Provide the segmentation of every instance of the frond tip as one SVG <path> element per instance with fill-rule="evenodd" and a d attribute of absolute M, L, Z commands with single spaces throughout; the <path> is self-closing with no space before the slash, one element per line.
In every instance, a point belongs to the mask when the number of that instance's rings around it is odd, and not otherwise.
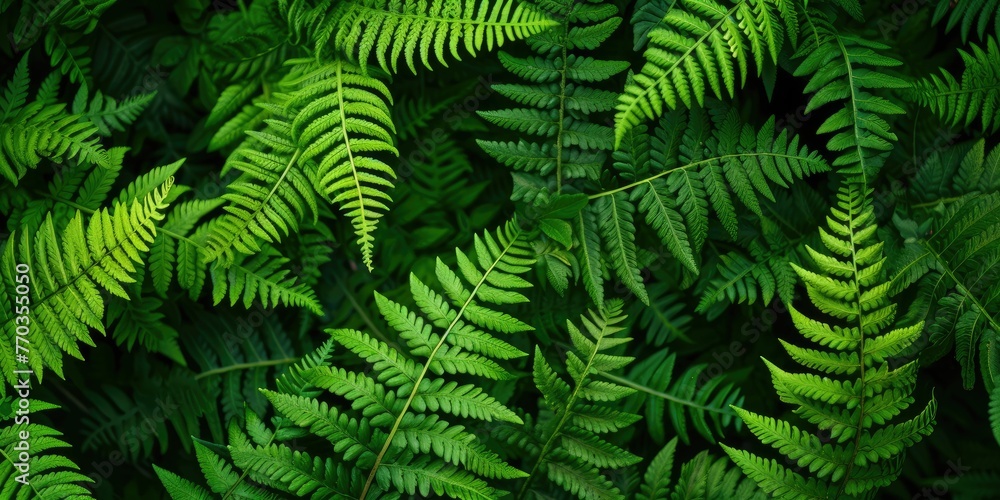
<path fill-rule="evenodd" d="M 893 325 L 897 306 L 889 301 L 889 288 L 883 268 L 882 243 L 876 240 L 875 212 L 864 187 L 848 184 L 838 193 L 838 203 L 828 219 L 829 230 L 819 229 L 826 252 L 806 247 L 819 272 L 791 264 L 805 285 L 814 307 L 838 321 L 838 326 L 811 319 L 789 305 L 792 321 L 803 336 L 824 349 L 801 347 L 782 341 L 784 348 L 796 362 L 823 375 L 787 372 L 765 360 L 780 400 L 797 406 L 796 413 L 830 437 L 827 442 L 789 422 L 734 408 L 748 427 L 764 444 L 769 444 L 800 466 L 798 472 L 750 453 L 722 445 L 729 455 L 764 491 L 779 496 L 821 498 L 862 495 L 889 484 L 900 474 L 903 451 L 931 433 L 937 406 L 934 397 L 918 415 L 900 423 L 889 423 L 911 405 L 918 363 L 914 360 L 901 365 L 889 361 L 917 340 L 924 324 L 887 330 Z"/>

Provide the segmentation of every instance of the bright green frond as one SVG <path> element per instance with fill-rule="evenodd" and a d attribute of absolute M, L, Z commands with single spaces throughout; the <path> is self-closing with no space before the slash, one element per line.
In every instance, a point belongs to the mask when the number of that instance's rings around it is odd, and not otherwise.
<path fill-rule="evenodd" d="M 14 289 L 18 275 L 26 275 L 30 281 L 33 326 L 27 335 L 32 347 L 30 366 L 41 380 L 45 367 L 62 377 L 62 352 L 82 360 L 77 342 L 94 345 L 90 332 L 93 328 L 104 334 L 103 316 L 106 298 L 101 295 L 104 291 L 124 299 L 129 298 L 123 285 L 134 282 L 139 268 L 156 235 L 156 222 L 162 219 L 173 178 L 168 176 L 165 183 L 142 198 L 116 202 L 111 209 L 101 209 L 85 219 L 79 210 L 63 229 L 57 231 L 50 214 L 34 234 L 26 232 L 12 235 L 0 254 L 4 286 Z M 0 357 L 4 366 L 12 368 L 14 353 L 13 348 Z M 12 322 L 13 309 L 0 312 L 4 323 Z M 13 368 L 7 371 L 9 381 L 14 382 Z M 28 272 L 18 272 L 26 264 Z M 13 337 L 7 340 L 13 346 Z"/>
<path fill-rule="evenodd" d="M 877 240 L 870 194 L 864 186 L 847 183 L 838 192 L 838 202 L 828 218 L 827 252 L 811 251 L 816 272 L 794 265 L 814 306 L 848 328 L 834 330 L 793 310 L 793 318 L 802 335 L 827 349 L 804 348 L 782 341 L 791 358 L 805 367 L 821 373 L 789 373 L 766 361 L 781 400 L 797 405 L 796 413 L 822 430 L 828 430 L 835 441 L 823 442 L 814 434 L 786 421 L 760 415 L 737 408 L 740 417 L 758 438 L 801 466 L 799 472 L 790 471 L 776 462 L 746 452 L 724 447 L 734 462 L 765 491 L 781 497 L 825 498 L 873 493 L 877 488 L 887 485 L 900 474 L 899 462 L 906 449 L 931 433 L 937 406 L 933 397 L 920 414 L 910 420 L 897 423 L 888 422 L 911 404 L 917 364 L 912 361 L 895 370 L 890 358 L 915 340 L 923 324 L 889 331 L 894 321 L 895 304 L 890 303 L 882 256 L 882 243 Z M 843 342 L 836 337 L 847 335 Z"/>

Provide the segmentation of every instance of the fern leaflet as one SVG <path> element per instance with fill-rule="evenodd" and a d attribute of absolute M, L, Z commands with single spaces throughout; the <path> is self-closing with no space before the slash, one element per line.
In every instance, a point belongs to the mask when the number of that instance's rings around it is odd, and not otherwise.
<path fill-rule="evenodd" d="M 614 408 L 614 402 L 634 393 L 634 389 L 593 378 L 596 373 L 620 369 L 635 358 L 604 352 L 632 339 L 613 336 L 625 328 L 620 324 L 627 318 L 622 312 L 623 302 L 611 299 L 600 311 L 590 311 L 580 319 L 581 328 L 567 322 L 573 349 L 567 352 L 566 368 L 573 385 L 564 381 L 546 360 L 540 348 L 536 346 L 533 368 L 534 381 L 544 398 L 544 407 L 551 412 L 550 416 L 526 427 L 522 443 L 534 463 L 529 476 L 523 481 L 518 498 L 524 498 L 536 477 L 543 474 L 548 480 L 580 498 L 623 498 L 620 491 L 601 473 L 599 469 L 617 469 L 638 463 L 640 458 L 601 438 L 599 434 L 627 426 L 638 420 L 638 416 Z M 601 424 L 608 421 L 614 422 L 613 427 Z"/>

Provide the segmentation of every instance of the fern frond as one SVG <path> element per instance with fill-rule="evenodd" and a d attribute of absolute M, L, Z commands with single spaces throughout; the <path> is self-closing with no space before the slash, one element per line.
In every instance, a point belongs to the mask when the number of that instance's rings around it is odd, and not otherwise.
<path fill-rule="evenodd" d="M 53 8 L 46 13 L 46 24 L 57 23 L 70 29 L 88 33 L 96 28 L 98 20 L 108 8 L 115 4 L 117 0 L 59 0 Z"/>
<path fill-rule="evenodd" d="M 411 274 L 410 289 L 415 308 L 404 305 L 376 293 L 375 300 L 380 313 L 399 338 L 393 343 L 353 329 L 328 330 L 332 341 L 368 363 L 371 369 L 361 374 L 326 363 L 330 342 L 290 372 L 277 391 L 261 390 L 280 415 L 278 421 L 328 441 L 334 456 L 320 458 L 292 450 L 284 443 L 272 443 L 276 434 L 267 439 L 232 443 L 230 447 L 233 464 L 260 485 L 295 494 L 334 494 L 361 498 L 381 494 L 433 494 L 465 498 L 491 498 L 502 494 L 480 478 L 512 479 L 526 476 L 484 446 L 463 426 L 452 423 L 452 418 L 522 423 L 518 416 L 475 384 L 460 384 L 449 379 L 461 374 L 504 380 L 512 376 L 498 361 L 526 355 L 495 335 L 529 331 L 533 328 L 495 307 L 528 300 L 518 291 L 530 285 L 520 275 L 529 271 L 534 255 L 515 219 L 497 232 L 475 238 L 475 252 L 456 251 L 456 270 L 438 260 L 435 271 L 439 284 L 432 287 Z M 247 431 L 258 416 L 247 411 Z M 165 476 L 174 484 L 179 484 L 174 476 Z"/>
<path fill-rule="evenodd" d="M 566 367 L 572 385 L 559 376 L 546 359 L 540 348 L 536 346 L 533 368 L 534 382 L 543 396 L 544 408 L 552 413 L 527 430 L 541 446 L 527 450 L 534 465 L 521 487 L 519 498 L 531 489 L 533 480 L 543 474 L 548 480 L 580 498 L 623 498 L 621 493 L 598 469 L 618 469 L 639 462 L 640 458 L 599 437 L 614 428 L 593 425 L 588 422 L 605 421 L 611 416 L 624 427 L 636 421 L 638 416 L 614 409 L 614 403 L 636 391 L 623 385 L 594 379 L 593 374 L 618 370 L 635 358 L 611 354 L 607 351 L 632 339 L 614 336 L 625 328 L 622 324 L 626 318 L 622 311 L 623 303 L 619 300 L 610 300 L 598 311 L 590 311 L 580 318 L 581 327 L 566 322 L 573 348 L 567 352 Z"/>
<path fill-rule="evenodd" d="M 886 69 L 900 66 L 901 62 L 882 53 L 890 47 L 857 36 L 840 34 L 821 13 L 810 11 L 804 16 L 809 32 L 796 54 L 802 61 L 793 73 L 797 77 L 810 76 L 804 92 L 813 94 L 806 108 L 807 113 L 827 104 L 836 103 L 840 108 L 820 125 L 818 132 L 835 134 L 827 143 L 827 149 L 840 154 L 832 164 L 838 171 L 850 176 L 864 179 L 877 173 L 891 150 L 897 137 L 890 129 L 885 116 L 903 114 L 904 110 L 892 101 L 874 94 L 876 90 L 909 88 L 910 84 L 900 78 L 886 73 Z"/>
<path fill-rule="evenodd" d="M 956 27 L 960 27 L 961 35 L 963 42 L 967 42 L 974 26 L 979 39 L 986 37 L 987 29 L 992 28 L 992 33 L 996 36 L 1000 36 L 1000 16 L 998 12 L 1000 4 L 997 0 L 963 0 L 951 1 L 939 0 L 932 17 L 932 24 L 938 24 L 947 17 L 945 28 L 948 32 Z M 990 27 L 990 20 L 995 17 L 994 25 Z"/>
<path fill-rule="evenodd" d="M 235 494 L 239 498 L 276 499 L 281 498 L 276 491 L 306 493 L 327 488 L 343 492 L 333 484 L 338 480 L 345 485 L 363 480 L 359 472 L 350 472 L 342 465 L 334 465 L 330 459 L 324 461 L 273 443 L 279 437 L 277 433 L 287 422 L 279 420 L 278 428 L 272 431 L 249 406 L 244 409 L 243 426 L 235 418 L 228 426 L 229 445 L 225 447 L 195 440 L 195 450 L 202 473 L 206 477 L 207 488 L 154 465 L 156 473 L 173 499 L 213 498 L 212 493 L 223 496 Z M 327 341 L 312 353 L 304 357 L 279 378 L 279 385 L 284 393 L 297 396 L 310 395 L 314 396 L 320 393 L 301 378 L 310 369 L 327 364 L 333 341 Z"/>
<path fill-rule="evenodd" d="M 709 319 L 713 319 L 723 312 L 727 303 L 743 303 L 752 304 L 759 300 L 769 306 L 776 297 L 784 304 L 792 301 L 797 278 L 789 263 L 800 265 L 804 255 L 803 244 L 818 244 L 819 240 L 812 230 L 822 221 L 827 209 L 826 201 L 807 185 L 800 183 L 789 190 L 775 192 L 775 201 L 762 200 L 761 209 L 765 217 L 758 220 L 751 239 L 744 240 L 742 234 L 737 242 L 738 249 L 718 256 L 718 263 L 714 272 L 703 272 L 700 276 L 700 282 L 696 288 L 701 291 L 702 296 L 696 308 L 697 312 L 706 313 Z"/>
<path fill-rule="evenodd" d="M 115 203 L 111 210 L 101 209 L 85 220 L 80 210 L 60 232 L 49 215 L 35 233 L 22 232 L 13 234 L 4 246 L 0 259 L 4 285 L 12 289 L 19 264 L 27 264 L 30 283 L 33 326 L 27 336 L 33 347 L 30 366 L 41 380 L 44 367 L 50 369 L 62 378 L 62 352 L 82 360 L 77 342 L 94 345 L 89 332 L 92 328 L 104 333 L 103 319 L 105 298 L 101 296 L 102 290 L 121 298 L 129 299 L 122 284 L 134 282 L 137 266 L 142 264 L 141 254 L 147 252 L 156 234 L 155 222 L 162 219 L 173 178 L 169 176 L 161 186 L 140 199 Z M 0 356 L 0 362 L 6 367 L 12 367 L 14 351 L 10 350 L 8 355 Z M 3 322 L 13 321 L 8 310 L 1 313 Z M 8 380 L 14 383 L 12 370 L 8 370 Z"/>
<path fill-rule="evenodd" d="M 176 204 L 167 216 L 151 247 L 148 265 L 154 288 L 161 297 L 165 297 L 172 282 L 176 279 L 182 288 L 192 291 L 192 297 L 197 297 L 201 288 L 197 283 L 204 283 L 204 275 L 201 253 L 205 247 L 200 242 L 189 237 L 199 220 L 224 202 L 220 197 L 208 200 L 191 200 Z"/>
<path fill-rule="evenodd" d="M 392 143 L 392 123 L 386 102 L 390 100 L 388 89 L 377 79 L 361 74 L 356 67 L 339 60 L 328 64 L 316 65 L 301 61 L 283 83 L 290 90 L 277 98 L 282 105 L 262 104 L 271 114 L 263 131 L 247 131 L 249 137 L 230 156 L 226 168 L 234 167 L 243 172 L 223 197 L 232 203 L 210 238 L 206 262 L 221 258 L 226 267 L 234 260 L 233 251 L 250 254 L 261 251 L 260 242 L 277 242 L 290 233 L 311 213 L 315 222 L 318 215 L 317 194 L 340 206 L 351 220 L 367 267 L 372 270 L 373 234 L 378 220 L 386 210 L 394 172 L 377 154 L 399 155 Z"/>
<path fill-rule="evenodd" d="M 738 227 L 737 209 L 734 198 L 759 217 L 766 218 L 761 208 L 764 200 L 776 201 L 771 186 L 784 188 L 808 175 L 827 171 L 829 167 L 819 154 L 800 144 L 799 139 L 782 131 L 776 134 L 774 117 L 770 118 L 759 130 L 740 122 L 735 110 L 717 117 L 713 136 L 709 136 L 709 122 L 705 111 L 695 109 L 688 120 L 682 110 L 663 115 L 651 140 L 641 126 L 630 131 L 621 150 L 615 153 L 616 167 L 629 184 L 590 195 L 599 220 L 604 221 L 602 237 L 607 245 L 613 245 L 612 262 L 620 279 L 641 298 L 645 296 L 634 260 L 635 231 L 632 214 L 638 209 L 672 255 L 692 273 L 700 271 L 697 257 L 707 237 L 709 226 L 709 206 L 714 210 L 729 235 L 735 239 Z"/>
<path fill-rule="evenodd" d="M 45 52 L 50 55 L 50 65 L 69 78 L 70 82 L 86 87 L 91 80 L 90 67 L 92 59 L 87 56 L 88 48 L 80 43 L 80 35 L 62 33 L 56 29 L 48 29 L 44 41 Z"/>
<path fill-rule="evenodd" d="M 432 57 L 447 68 L 448 56 L 461 61 L 460 44 L 473 56 L 482 49 L 491 50 L 507 41 L 529 37 L 556 24 L 539 10 L 528 4 L 507 0 L 489 1 L 435 0 L 423 3 L 392 2 L 387 0 L 371 1 L 324 1 L 314 7 L 304 0 L 283 0 L 278 4 L 296 39 L 311 43 L 317 55 L 330 53 L 345 54 L 363 69 L 374 59 L 384 71 L 395 73 L 401 55 L 410 71 L 416 74 L 416 58 L 430 70 Z"/>
<path fill-rule="evenodd" d="M 780 20 L 784 10 L 771 0 L 740 0 L 722 3 L 712 0 L 681 0 L 680 5 L 667 10 L 659 24 L 648 33 L 649 46 L 644 54 L 646 62 L 641 71 L 631 77 L 618 101 L 615 123 L 615 148 L 619 146 L 628 130 L 645 120 L 658 118 L 668 108 L 703 106 L 709 89 L 714 97 L 733 96 L 739 78 L 741 87 L 748 75 L 748 59 L 753 59 L 759 75 L 766 64 L 775 64 L 785 38 L 785 27 Z"/>
<path fill-rule="evenodd" d="M 705 370 L 709 366 L 703 363 L 690 366 L 674 380 L 676 355 L 663 348 L 635 364 L 624 378 L 602 373 L 610 380 L 640 391 L 628 402 L 626 409 L 635 412 L 643 408 L 649 433 L 657 443 L 664 442 L 666 435 L 665 422 L 669 420 L 673 428 L 684 443 L 690 444 L 689 422 L 701 436 L 714 444 L 716 436 L 722 436 L 725 427 L 734 426 L 739 430 L 740 422 L 729 405 L 741 405 L 744 399 L 739 388 L 722 375 L 712 376 Z"/>
<path fill-rule="evenodd" d="M 912 94 L 916 101 L 925 106 L 950 125 L 967 127 L 980 116 L 983 129 L 994 133 L 1000 126 L 1000 69 L 997 64 L 1000 59 L 1000 50 L 996 38 L 988 36 L 985 48 L 970 43 L 971 53 L 959 48 L 959 53 L 966 65 L 960 80 L 943 68 L 940 76 L 933 75 L 916 83 Z"/>
<path fill-rule="evenodd" d="M 296 334 L 279 321 L 279 314 L 275 311 L 256 309 L 249 313 L 223 306 L 215 306 L 210 309 L 200 306 L 189 306 L 187 312 L 195 326 L 190 335 L 182 335 L 180 341 L 190 369 L 182 373 L 186 384 L 194 386 L 188 390 L 204 393 L 211 401 L 206 410 L 205 418 L 213 432 L 224 429 L 227 422 L 243 423 L 247 408 L 250 413 L 261 414 L 267 409 L 267 399 L 257 390 L 272 381 L 282 368 L 293 363 L 300 363 L 294 343 Z"/>
<path fill-rule="evenodd" d="M 729 467 L 728 459 L 714 457 L 706 449 L 682 465 L 676 484 L 670 489 L 676 438 L 664 447 L 654 458 L 645 474 L 643 483 L 640 487 L 637 498 L 644 500 L 665 499 L 688 499 L 701 498 L 715 500 L 734 499 L 761 499 L 769 498 L 749 479 L 743 477 L 738 469 Z"/>
<path fill-rule="evenodd" d="M 682 295 L 676 292 L 674 288 L 663 282 L 655 282 L 649 285 L 650 307 L 638 307 L 637 326 L 646 332 L 646 343 L 651 346 L 660 347 L 675 340 L 692 341 L 688 336 L 692 317 L 687 311 L 687 307 L 682 299 Z"/>
<path fill-rule="evenodd" d="M 230 306 L 240 302 L 249 310 L 254 300 L 258 300 L 266 307 L 274 308 L 280 304 L 288 306 L 304 307 L 318 315 L 322 315 L 323 311 L 312 289 L 303 284 L 293 276 L 289 276 L 290 271 L 285 268 L 289 260 L 279 254 L 270 246 L 252 257 L 239 256 L 228 268 L 223 268 L 217 263 L 212 264 L 209 273 L 213 286 L 213 300 L 216 305 L 228 297 Z"/>
<path fill-rule="evenodd" d="M 98 127 L 98 133 L 103 136 L 110 136 L 113 131 L 124 131 L 126 126 L 132 124 L 153 100 L 156 96 L 156 91 L 132 96 L 119 101 L 110 96 L 106 96 L 98 90 L 94 94 L 93 98 L 87 103 L 86 94 L 78 93 L 77 98 L 74 102 L 74 112 L 81 115 Z"/>
<path fill-rule="evenodd" d="M 228 213 L 222 217 L 209 238 L 205 261 L 209 262 L 222 258 L 225 265 L 235 258 L 234 252 L 252 254 L 261 251 L 261 242 L 278 242 L 291 231 L 297 230 L 300 221 L 312 214 L 314 221 L 318 216 L 316 196 L 309 180 L 297 163 L 301 152 L 292 140 L 288 118 L 275 118 L 266 119 L 267 127 L 261 132 L 248 132 L 249 137 L 229 157 L 226 165 L 242 171 L 242 175 L 229 185 L 223 198 L 230 202 L 225 208 Z"/>
<path fill-rule="evenodd" d="M 530 45 L 540 55 L 522 58 L 501 52 L 499 58 L 506 69 L 529 83 L 493 85 L 493 90 L 513 101 L 527 107 L 498 110 L 480 111 L 479 115 L 491 123 L 524 135 L 540 136 L 542 140 L 521 139 L 517 142 L 478 140 L 479 145 L 489 154 L 508 167 L 537 176 L 548 177 L 553 191 L 558 194 L 567 180 L 584 178 L 596 179 L 611 144 L 612 133 L 609 127 L 591 121 L 590 115 L 611 110 L 616 97 L 614 93 L 591 87 L 592 83 L 606 80 L 627 68 L 627 62 L 596 59 L 575 54 L 576 50 L 597 48 L 618 26 L 621 20 L 615 17 L 616 9 L 610 6 L 587 13 L 587 3 L 568 1 L 557 3 L 544 3 L 539 7 L 559 21 L 559 26 L 530 38 Z"/>
<path fill-rule="evenodd" d="M 995 278 L 997 266 L 1000 261 L 1000 192 L 987 195 L 972 195 L 960 197 L 933 220 L 933 233 L 907 242 L 904 252 L 895 264 L 897 276 L 891 284 L 893 293 L 917 281 L 922 306 L 910 312 L 915 320 L 927 320 L 931 343 L 943 349 L 955 348 L 955 356 L 961 367 L 963 384 L 968 390 L 974 386 L 977 351 L 991 352 L 1000 342 L 991 332 L 1000 331 L 1000 318 L 997 313 L 1000 302 L 1000 285 Z M 1000 374 L 992 371 L 989 363 L 980 363 L 987 390 L 1000 381 Z M 982 165 L 982 148 L 976 146 L 967 157 L 981 159 L 963 162 Z"/>
<path fill-rule="evenodd" d="M 211 62 L 207 65 L 212 72 L 213 80 L 230 84 L 237 82 L 245 84 L 249 82 L 257 82 L 296 53 L 288 42 L 288 35 L 274 11 L 274 2 L 250 3 L 246 16 L 233 16 L 217 17 L 212 20 L 218 22 L 217 29 L 209 31 L 207 55 Z"/>
<path fill-rule="evenodd" d="M 931 433 L 936 407 L 934 397 L 917 416 L 899 423 L 889 423 L 913 402 L 911 394 L 916 376 L 916 360 L 893 369 L 888 361 L 917 340 L 923 325 L 892 329 L 897 305 L 889 301 L 889 284 L 884 278 L 882 243 L 877 241 L 874 211 L 867 188 L 846 182 L 839 191 L 837 206 L 831 210 L 827 229 L 819 229 L 826 252 L 807 247 L 818 273 L 792 264 L 817 309 L 837 320 L 834 325 L 811 319 L 789 305 L 792 321 L 804 336 L 827 350 L 804 348 L 782 341 L 786 351 L 799 364 L 823 374 L 789 373 L 765 360 L 780 399 L 797 406 L 795 413 L 829 434 L 832 441 L 824 443 L 814 434 L 791 423 L 733 407 L 756 437 L 796 463 L 802 474 L 776 462 L 722 445 L 733 461 L 766 492 L 779 496 L 804 496 L 818 498 L 865 495 L 892 482 L 899 475 L 903 451 Z"/>
<path fill-rule="evenodd" d="M 177 341 L 179 334 L 177 330 L 165 322 L 165 317 L 159 310 L 164 303 L 158 298 L 141 296 L 141 287 L 137 287 L 137 298 L 130 300 L 114 300 L 108 306 L 106 325 L 111 329 L 116 345 L 125 345 L 130 352 L 137 343 L 150 352 L 160 353 L 182 366 L 187 365 Z"/>
<path fill-rule="evenodd" d="M 356 66 L 338 61 L 301 76 L 303 85 L 287 103 L 287 108 L 300 109 L 291 123 L 291 137 L 301 152 L 298 161 L 303 164 L 315 161 L 316 171 L 310 173 L 315 189 L 341 208 L 352 221 L 367 268 L 373 270 L 372 256 L 375 226 L 391 200 L 386 192 L 391 188 L 395 173 L 389 165 L 376 157 L 374 153 L 389 153 L 398 157 L 398 151 L 393 145 L 392 135 L 394 131 L 388 106 L 392 102 L 388 88 L 378 80 L 362 74 Z"/>

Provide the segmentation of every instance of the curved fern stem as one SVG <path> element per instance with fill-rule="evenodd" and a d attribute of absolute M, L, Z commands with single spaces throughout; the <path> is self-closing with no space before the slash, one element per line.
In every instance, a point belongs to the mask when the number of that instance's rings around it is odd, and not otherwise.
<path fill-rule="evenodd" d="M 705 411 L 735 416 L 735 413 L 729 408 L 722 408 L 702 405 L 690 400 L 677 397 L 667 393 L 653 389 L 647 386 L 632 381 L 626 378 L 614 375 L 604 372 L 599 372 L 600 375 L 621 385 L 629 387 L 656 397 L 690 407 Z"/>
<path fill-rule="evenodd" d="M 935 207 L 941 204 L 947 204 L 963 200 L 967 198 L 966 196 L 956 196 L 952 197 L 941 198 L 930 202 L 919 203 L 911 205 L 911 208 L 930 208 Z"/>
<path fill-rule="evenodd" d="M 944 258 L 943 256 L 925 243 L 923 246 L 928 254 L 931 255 L 942 270 L 943 274 L 947 275 L 956 285 L 957 290 L 968 300 L 973 304 L 978 311 L 984 311 L 983 315 L 990 324 L 994 331 L 1000 332 L 1000 323 L 992 315 L 984 312 L 991 310 L 986 305 L 982 303 L 975 293 L 971 293 L 966 287 L 962 285 L 962 282 L 956 274 L 954 270 L 966 262 L 964 261 L 956 263 Z"/>
<path fill-rule="evenodd" d="M 298 361 L 301 358 L 282 358 L 284 359 L 267 360 L 248 363 L 243 363 L 235 364 L 202 372 L 194 376 L 194 380 L 198 380 L 202 378 L 232 371 L 254 368 L 258 367 L 271 366 L 294 363 Z"/>
<path fill-rule="evenodd" d="M 395 420 L 377 457 L 368 476 L 359 500 L 364 500 L 367 496 L 379 467 L 395 436 L 403 419 L 410 407 L 439 350 L 441 349 L 449 335 L 462 318 L 465 311 L 476 297 L 480 288 L 485 284 L 498 264 L 520 238 L 522 233 L 519 227 L 514 236 L 507 241 L 502 250 L 492 261 L 489 268 L 485 269 L 482 275 L 456 315 L 445 330 L 424 364 L 419 375 L 413 382 L 413 388 Z"/>
<path fill-rule="evenodd" d="M 659 172 L 645 178 L 620 187 L 587 196 L 591 200 L 613 195 L 619 192 L 626 191 L 645 184 L 652 185 L 651 181 L 665 176 L 671 173 L 715 162 L 721 162 L 727 159 L 732 158 L 765 157 L 776 158 L 797 161 L 809 160 L 810 158 L 805 156 L 760 152 L 732 154 L 716 156 Z"/>

